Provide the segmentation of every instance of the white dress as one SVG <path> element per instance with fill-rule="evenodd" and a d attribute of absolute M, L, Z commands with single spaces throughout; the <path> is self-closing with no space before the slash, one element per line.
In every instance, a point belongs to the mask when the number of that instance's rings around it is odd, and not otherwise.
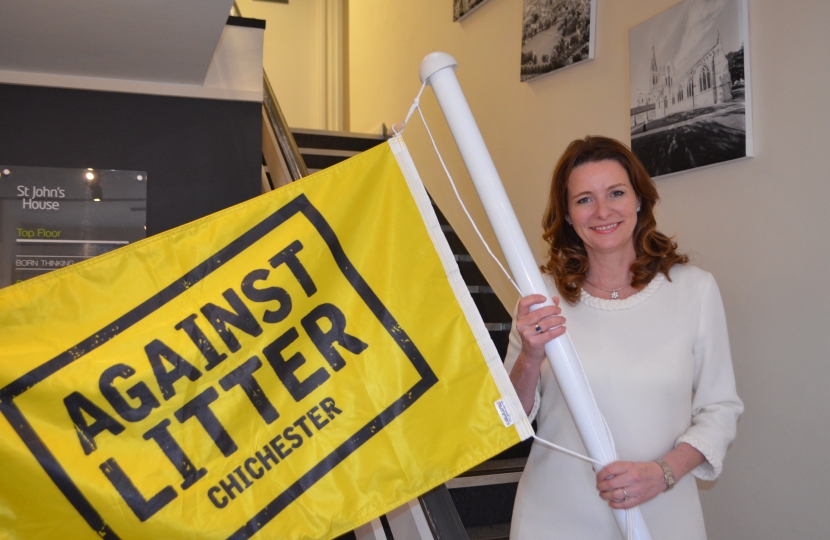
<path fill-rule="evenodd" d="M 561 305 L 566 324 L 598 404 L 614 438 L 619 459 L 630 461 L 649 461 L 661 458 L 678 444 L 685 441 L 700 451 L 708 460 L 691 472 L 695 477 L 711 481 L 720 474 L 727 447 L 735 437 L 736 421 L 744 407 L 736 392 L 724 311 L 719 291 L 712 275 L 693 266 L 677 265 L 670 270 L 671 282 L 660 272 L 642 291 L 623 300 L 598 299 L 583 291 L 577 306 Z M 607 503 L 598 496 L 593 465 L 535 443 L 520 481 L 511 524 L 511 539 L 621 540 L 622 536 Z M 640 506 L 654 540 L 699 540 L 707 537 L 694 476 L 686 475 L 674 487 Z M 534 409 L 538 436 L 586 456 L 586 452 L 548 362 L 543 363 Z M 519 353 L 521 342 L 514 323 L 505 365 L 509 373 Z M 557 294 L 552 278 L 545 276 L 550 294 Z"/>

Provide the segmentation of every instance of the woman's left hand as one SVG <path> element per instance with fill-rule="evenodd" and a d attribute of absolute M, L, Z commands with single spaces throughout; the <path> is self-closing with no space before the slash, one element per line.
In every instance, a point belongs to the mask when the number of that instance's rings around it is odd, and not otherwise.
<path fill-rule="evenodd" d="M 655 462 L 635 462 L 617 461 L 610 464 L 597 473 L 597 487 L 600 497 L 608 502 L 610 507 L 614 509 L 628 509 L 641 504 L 655 497 L 666 489 L 662 468 Z"/>

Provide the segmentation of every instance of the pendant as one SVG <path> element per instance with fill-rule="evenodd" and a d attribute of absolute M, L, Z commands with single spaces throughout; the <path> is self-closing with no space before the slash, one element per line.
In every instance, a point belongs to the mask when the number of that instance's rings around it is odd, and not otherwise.
<path fill-rule="evenodd" d="M 618 294 L 617 290 L 612 290 L 611 295 L 611 299 L 617 299 L 619 298 L 619 294 Z"/>

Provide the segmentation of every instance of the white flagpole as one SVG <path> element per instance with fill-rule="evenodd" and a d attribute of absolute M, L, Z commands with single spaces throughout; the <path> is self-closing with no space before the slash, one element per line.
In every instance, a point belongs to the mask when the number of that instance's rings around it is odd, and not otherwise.
<path fill-rule="evenodd" d="M 524 296 L 535 294 L 549 295 L 542 277 L 497 171 L 454 72 L 458 62 L 447 53 L 435 52 L 425 58 L 420 65 L 420 79 L 432 87 L 471 177 L 514 278 Z M 613 444 L 569 335 L 566 334 L 546 344 L 545 351 L 589 456 L 605 465 L 617 460 Z M 632 509 L 635 540 L 652 540 L 639 507 Z M 628 536 L 627 518 L 624 510 L 612 510 L 624 537 Z M 552 303 L 549 298 L 546 303 L 537 305 L 532 310 Z"/>

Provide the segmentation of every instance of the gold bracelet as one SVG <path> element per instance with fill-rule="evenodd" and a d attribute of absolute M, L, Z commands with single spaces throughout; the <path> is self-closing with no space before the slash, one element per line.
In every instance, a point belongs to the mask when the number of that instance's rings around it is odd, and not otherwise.
<path fill-rule="evenodd" d="M 661 468 L 663 472 L 664 476 L 664 480 L 666 487 L 666 491 L 671 490 L 674 486 L 676 482 L 674 474 L 666 463 L 666 462 L 661 459 L 655 461 Z"/>

